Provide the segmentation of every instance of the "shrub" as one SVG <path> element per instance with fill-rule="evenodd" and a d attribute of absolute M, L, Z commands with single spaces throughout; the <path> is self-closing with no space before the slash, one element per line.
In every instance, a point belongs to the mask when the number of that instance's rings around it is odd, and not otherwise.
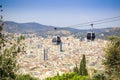
<path fill-rule="evenodd" d="M 15 80 L 37 80 L 37 79 L 30 76 L 31 75 L 25 74 L 27 75 L 18 75 Z"/>

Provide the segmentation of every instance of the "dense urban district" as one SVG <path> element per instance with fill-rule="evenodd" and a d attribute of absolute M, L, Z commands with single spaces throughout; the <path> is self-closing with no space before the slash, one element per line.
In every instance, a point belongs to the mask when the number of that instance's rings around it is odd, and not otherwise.
<path fill-rule="evenodd" d="M 61 46 L 52 44 L 52 36 L 47 37 L 49 38 L 44 38 L 40 36 L 36 36 L 35 34 L 23 34 L 25 36 L 25 39 L 21 42 L 19 47 L 22 47 L 19 49 L 24 49 L 24 51 L 23 51 L 18 54 L 17 55 L 17 63 L 19 66 L 19 70 L 16 71 L 17 74 L 29 74 L 34 77 L 41 79 L 41 80 L 46 78 L 49 77 L 57 75 L 58 72 L 60 76 L 61 74 L 72 72 L 74 68 L 76 65 L 79 66 L 83 54 L 86 55 L 86 65 L 90 76 L 91 74 L 92 76 L 93 70 L 104 70 L 104 65 L 102 65 L 102 60 L 104 56 L 104 52 L 103 50 L 108 42 L 108 41 L 100 39 L 96 39 L 95 41 L 87 41 L 86 39 L 82 41 L 79 39 L 73 37 L 72 35 L 67 37 L 61 37 L 62 43 L 62 50 L 60 50 L 60 47 Z M 22 34 L 18 33 L 13 34 L 5 32 L 4 31 L 4 35 L 8 42 L 12 42 L 10 43 L 5 43 L 5 48 L 10 48 L 12 43 L 17 45 L 17 41 L 16 41 Z M 9 34 L 12 37 L 8 37 Z"/>

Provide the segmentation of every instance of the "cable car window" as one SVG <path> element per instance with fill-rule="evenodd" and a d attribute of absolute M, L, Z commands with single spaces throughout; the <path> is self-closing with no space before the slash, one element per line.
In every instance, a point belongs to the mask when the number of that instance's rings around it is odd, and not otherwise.
<path fill-rule="evenodd" d="M 95 33 L 92 32 L 87 34 L 87 39 L 90 40 L 94 40 L 95 38 Z"/>

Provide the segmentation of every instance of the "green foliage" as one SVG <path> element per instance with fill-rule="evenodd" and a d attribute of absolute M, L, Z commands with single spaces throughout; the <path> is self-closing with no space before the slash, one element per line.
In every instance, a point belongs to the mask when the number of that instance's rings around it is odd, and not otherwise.
<path fill-rule="evenodd" d="M 79 68 L 77 67 L 77 63 L 73 70 L 75 72 L 78 74 L 79 74 Z"/>
<path fill-rule="evenodd" d="M 24 40 L 25 38 L 22 34 L 19 38 L 18 36 L 17 43 L 19 44 L 21 40 Z"/>
<path fill-rule="evenodd" d="M 93 75 L 93 76 L 92 80 L 108 80 L 106 77 L 105 73 L 104 72 L 100 72 L 100 71 L 96 73 Z"/>
<path fill-rule="evenodd" d="M 2 33 L 1 35 L 2 28 L 0 25 L 0 80 L 16 80 L 14 79 L 19 80 L 37 80 L 33 78 L 28 75 L 16 75 L 15 72 L 18 68 L 16 64 L 16 59 L 17 53 L 21 52 L 22 51 L 18 45 L 20 44 L 21 40 L 24 40 L 24 37 L 22 36 L 20 37 L 17 45 L 14 44 L 13 46 L 12 43 L 10 48 L 6 48 L 4 44 L 5 44 L 7 40 L 2 36 L 1 37 Z M 10 37 L 12 37 L 11 35 Z"/>
<path fill-rule="evenodd" d="M 30 76 L 31 75 L 25 74 L 27 75 L 21 75 L 17 76 L 15 80 L 37 80 L 37 79 Z"/>
<path fill-rule="evenodd" d="M 44 79 L 47 80 L 89 80 L 89 77 L 87 76 L 81 76 L 74 72 L 71 73 L 65 74 L 64 74 L 60 76 L 51 77 Z"/>
<path fill-rule="evenodd" d="M 0 24 L 0 33 L 2 30 L 2 26 Z"/>
<path fill-rule="evenodd" d="M 88 72 L 86 68 L 86 59 L 84 54 L 80 63 L 80 67 L 78 68 L 76 63 L 76 66 L 75 66 L 73 71 L 78 74 L 83 76 L 87 76 L 88 74 Z"/>
<path fill-rule="evenodd" d="M 2 48 L 1 44 L 3 44 L 3 37 L 1 32 L 2 30 L 2 26 L 0 26 L 0 49 L 1 51 L 1 46 Z"/>
<path fill-rule="evenodd" d="M 19 46 L 18 45 L 18 50 L 16 51 L 20 52 L 21 51 Z"/>
<path fill-rule="evenodd" d="M 84 76 L 88 75 L 88 72 L 86 68 L 86 59 L 84 54 L 83 57 L 80 63 L 80 67 L 79 71 L 80 69 L 79 74 Z"/>
<path fill-rule="evenodd" d="M 116 80 L 120 79 L 120 37 L 112 36 L 110 37 L 109 38 L 110 42 L 105 50 L 106 54 L 105 53 L 105 58 L 103 64 L 105 65 L 107 72 L 109 75 L 109 77 L 114 78 Z"/>
<path fill-rule="evenodd" d="M 17 76 L 14 74 L 14 70 L 16 69 L 16 62 L 14 54 L 12 54 L 13 50 L 12 47 L 9 49 L 5 49 L 3 53 L 3 54 L 0 55 L 0 79 L 4 80 L 5 79 L 13 79 Z"/>
<path fill-rule="evenodd" d="M 20 37 L 20 40 L 24 40 L 25 38 L 22 34 Z"/>

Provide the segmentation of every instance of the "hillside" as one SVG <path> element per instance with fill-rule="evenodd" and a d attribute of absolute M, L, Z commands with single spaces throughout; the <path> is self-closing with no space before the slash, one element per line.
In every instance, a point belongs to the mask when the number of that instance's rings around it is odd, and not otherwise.
<path fill-rule="evenodd" d="M 18 33 L 16 32 L 21 33 L 25 33 L 29 32 L 27 33 L 32 32 L 36 32 L 41 31 L 52 30 L 53 28 L 53 26 L 42 25 L 42 24 L 37 23 L 33 22 L 29 23 L 18 23 L 10 21 L 6 21 L 4 27 L 4 31 L 5 31 L 13 33 Z"/>
<path fill-rule="evenodd" d="M 76 29 L 68 27 L 62 27 L 64 28 L 57 27 L 57 29 L 55 32 L 54 28 L 57 26 L 50 26 L 37 23 L 33 22 L 25 23 L 18 23 L 10 21 L 5 21 L 4 30 L 5 31 L 13 33 L 36 33 L 41 36 L 46 37 L 49 35 L 54 36 L 52 35 L 56 35 L 65 36 L 74 35 L 74 37 L 81 38 L 85 38 L 87 34 L 88 31 L 91 31 L 87 29 L 83 30 Z M 104 28 L 98 29 L 94 29 L 94 31 L 96 34 L 96 38 L 99 38 L 106 39 L 107 36 L 115 35 L 118 36 L 120 35 L 120 27 L 113 27 L 109 28 Z"/>

